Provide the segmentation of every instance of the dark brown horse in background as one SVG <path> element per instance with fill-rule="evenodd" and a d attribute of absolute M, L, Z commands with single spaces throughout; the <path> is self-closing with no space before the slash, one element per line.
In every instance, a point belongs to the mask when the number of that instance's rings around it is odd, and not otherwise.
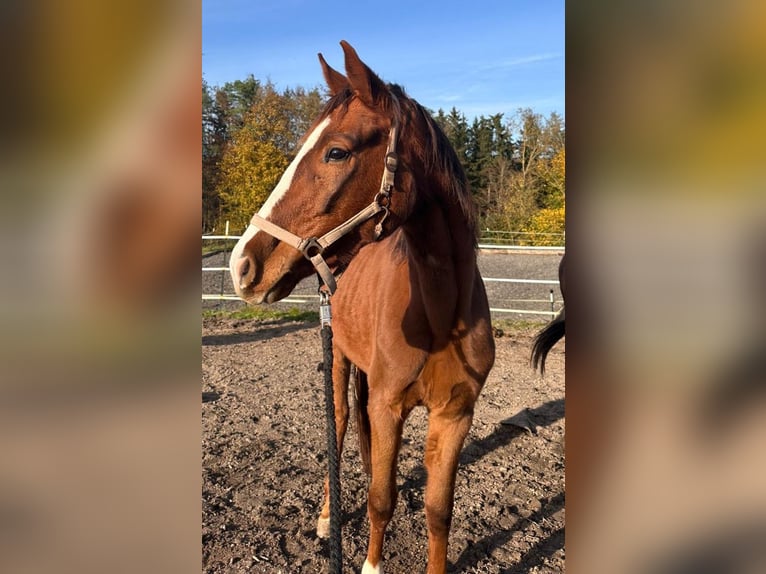
<path fill-rule="evenodd" d="M 565 334 L 565 305 L 554 318 L 535 338 L 532 351 L 532 364 L 535 369 L 540 368 L 541 373 L 544 373 L 546 357 L 551 349 Z M 563 299 L 566 300 L 565 273 L 565 254 L 560 261 L 559 270 L 559 284 Z"/>
<path fill-rule="evenodd" d="M 351 46 L 343 42 L 346 76 L 334 70 L 319 56 L 332 97 L 305 137 L 298 154 L 233 251 L 230 267 L 238 295 L 253 303 L 274 302 L 288 295 L 299 281 L 314 271 L 307 257 L 322 250 L 315 246 L 302 254 L 303 238 L 319 238 L 351 219 L 354 227 L 320 253 L 339 280 L 333 300 L 334 358 L 333 376 L 338 446 L 341 450 L 348 420 L 348 381 L 352 364 L 359 368 L 359 393 L 367 402 L 361 405 L 359 434 L 363 453 L 368 452 L 371 474 L 368 496 L 369 546 L 362 573 L 379 573 L 384 533 L 395 509 L 397 461 L 404 422 L 414 406 L 426 406 L 429 414 L 424 463 L 428 473 L 425 502 L 429 544 L 427 573 L 445 573 L 458 458 L 472 421 L 474 404 L 494 362 L 494 346 L 485 289 L 476 264 L 475 209 L 463 170 L 445 135 L 422 106 L 407 96 L 399 86 L 384 83 L 361 61 Z M 326 532 L 329 510 L 326 496 L 317 531 Z M 380 178 L 386 169 L 393 187 L 388 194 Z"/>

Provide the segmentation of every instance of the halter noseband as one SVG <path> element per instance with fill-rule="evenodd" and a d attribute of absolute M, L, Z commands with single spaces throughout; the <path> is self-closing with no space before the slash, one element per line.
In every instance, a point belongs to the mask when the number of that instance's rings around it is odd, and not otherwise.
<path fill-rule="evenodd" d="M 379 191 L 369 205 L 333 229 L 319 237 L 302 238 L 267 220 L 256 213 L 252 218 L 250 224 L 300 251 L 312 264 L 332 294 L 336 289 L 336 282 L 333 274 L 322 255 L 325 250 L 356 227 L 382 211 L 385 215 L 375 226 L 375 240 L 379 239 L 383 231 L 382 225 L 389 213 L 390 194 L 394 187 L 394 179 L 398 164 L 396 148 L 398 138 L 400 107 L 396 95 L 390 94 L 395 108 L 386 151 L 383 174 Z"/>

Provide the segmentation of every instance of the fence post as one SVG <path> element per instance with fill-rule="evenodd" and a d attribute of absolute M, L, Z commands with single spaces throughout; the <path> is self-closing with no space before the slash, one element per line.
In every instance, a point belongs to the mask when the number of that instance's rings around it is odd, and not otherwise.
<path fill-rule="evenodd" d="M 549 294 L 550 300 L 550 308 L 552 317 L 555 316 L 554 307 L 554 290 L 550 288 L 550 296 Z"/>
<path fill-rule="evenodd" d="M 226 272 L 221 272 L 220 295 L 223 296 L 225 291 L 225 282 Z M 225 239 L 223 253 L 223 261 L 226 262 L 227 260 L 227 247 L 228 243 Z M 228 236 L 229 234 L 229 220 L 226 220 L 225 225 L 225 235 Z M 220 308 L 223 304 L 223 298 L 221 299 L 218 306 Z"/>

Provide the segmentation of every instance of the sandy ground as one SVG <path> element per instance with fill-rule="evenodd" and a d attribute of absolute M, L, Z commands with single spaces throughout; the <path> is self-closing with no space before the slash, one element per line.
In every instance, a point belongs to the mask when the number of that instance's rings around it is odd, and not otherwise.
<path fill-rule="evenodd" d="M 202 330 L 203 520 L 203 568 L 205 573 L 319 573 L 327 570 L 327 545 L 314 534 L 326 466 L 322 375 L 316 371 L 322 353 L 318 323 L 263 323 L 206 317 Z M 564 571 L 564 342 L 560 342 L 549 357 L 545 377 L 533 372 L 528 361 L 534 326 L 505 330 L 497 340 L 497 361 L 476 406 L 473 426 L 461 455 L 449 552 L 450 572 L 481 573 L 556 573 Z M 424 572 L 427 542 L 423 501 L 425 473 L 422 461 L 427 413 L 417 408 L 407 421 L 399 465 L 399 501 L 384 546 L 383 563 L 386 574 Z M 366 480 L 356 448 L 356 430 L 351 423 L 342 462 L 344 572 L 358 572 L 365 558 L 367 541 Z M 546 275 L 554 277 L 558 258 L 545 258 Z"/>

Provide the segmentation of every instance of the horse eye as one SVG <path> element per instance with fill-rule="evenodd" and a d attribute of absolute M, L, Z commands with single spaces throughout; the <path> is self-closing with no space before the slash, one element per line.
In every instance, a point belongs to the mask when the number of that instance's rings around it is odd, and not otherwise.
<path fill-rule="evenodd" d="M 349 156 L 349 152 L 343 149 L 339 148 L 331 148 L 328 152 L 324 160 L 328 162 L 331 161 L 341 161 L 345 159 Z"/>

